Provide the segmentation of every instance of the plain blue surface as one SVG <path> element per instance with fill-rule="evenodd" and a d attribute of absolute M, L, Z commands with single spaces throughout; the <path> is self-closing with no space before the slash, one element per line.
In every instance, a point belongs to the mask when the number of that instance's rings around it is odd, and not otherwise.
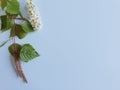
<path fill-rule="evenodd" d="M 32 61 L 28 63 L 22 62 L 22 66 L 25 73 L 29 81 L 27 85 L 22 82 L 22 80 L 17 77 L 12 67 L 11 62 L 10 56 L 7 50 L 9 43 L 4 47 L 0 49 L 0 72 L 1 70 L 0 77 L 0 90 L 120 90 L 120 1 L 118 0 L 34 0 L 35 6 L 36 4 L 40 12 L 42 17 L 43 27 L 41 31 L 36 32 L 29 35 L 23 40 L 18 40 L 16 41 L 22 44 L 26 43 L 31 43 L 37 50 L 41 55 L 41 56 Z M 8 33 L 0 34 L 0 42 L 4 41 L 7 37 Z"/>

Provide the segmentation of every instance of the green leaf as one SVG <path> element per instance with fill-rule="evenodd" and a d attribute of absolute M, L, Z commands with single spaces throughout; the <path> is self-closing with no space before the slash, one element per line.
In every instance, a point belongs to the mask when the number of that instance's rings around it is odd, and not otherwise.
<path fill-rule="evenodd" d="M 3 16 L 1 16 L 1 28 L 2 30 L 6 29 L 7 25 L 7 16 L 5 15 Z"/>
<path fill-rule="evenodd" d="M 20 12 L 20 6 L 18 0 L 9 0 L 9 2 L 7 4 L 7 12 L 11 14 L 19 14 Z"/>
<path fill-rule="evenodd" d="M 34 31 L 33 27 L 32 27 L 30 22 L 29 21 L 25 21 L 22 23 L 22 27 L 25 32 L 30 33 L 28 32 L 33 32 Z"/>
<path fill-rule="evenodd" d="M 30 44 L 26 44 L 24 45 L 23 45 L 21 50 L 20 53 L 20 57 L 23 61 L 27 62 L 39 56 L 39 55 L 35 50 Z"/>
<path fill-rule="evenodd" d="M 21 45 L 16 43 L 11 45 L 10 45 L 8 49 L 11 55 L 14 55 L 14 53 L 17 53 L 17 55 L 20 55 Z"/>
<path fill-rule="evenodd" d="M 27 34 L 23 29 L 21 25 L 16 24 L 15 29 L 15 33 L 19 39 L 20 39 L 24 38 Z"/>
<path fill-rule="evenodd" d="M 24 38 L 27 34 L 22 28 L 21 25 L 17 24 L 14 24 L 14 25 L 11 30 L 10 35 L 10 37 L 12 37 L 16 36 L 20 39 Z"/>
<path fill-rule="evenodd" d="M 9 39 L 5 41 L 0 45 L 0 48 L 4 46 L 9 40 Z"/>
<path fill-rule="evenodd" d="M 1 28 L 2 32 L 9 30 L 12 26 L 13 24 L 13 20 L 6 17 L 8 16 L 4 15 L 2 16 L 1 17 Z"/>
<path fill-rule="evenodd" d="M 3 10 L 7 5 L 8 0 L 2 0 L 0 1 L 1 7 Z"/>

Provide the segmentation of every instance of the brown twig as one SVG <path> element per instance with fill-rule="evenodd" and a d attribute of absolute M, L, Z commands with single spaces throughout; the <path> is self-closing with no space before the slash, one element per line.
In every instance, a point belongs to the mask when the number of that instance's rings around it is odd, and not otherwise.
<path fill-rule="evenodd" d="M 16 18 L 9 16 L 10 19 L 15 19 L 20 20 L 29 21 L 27 19 L 23 17 L 19 18 Z"/>
<path fill-rule="evenodd" d="M 14 57 L 13 55 L 14 59 L 15 67 L 18 74 L 26 83 L 28 83 L 26 78 L 23 72 L 21 66 L 20 60 L 19 56 L 20 58 L 19 53 L 16 47 L 16 46 L 15 42 L 16 44 L 15 40 L 15 36 L 13 37 L 14 49 Z M 15 22 L 14 23 L 15 25 Z M 15 26 L 14 27 L 15 29 Z M 14 32 L 14 34 L 15 34 L 15 33 Z"/>
<path fill-rule="evenodd" d="M 28 83 L 28 82 L 22 70 L 19 58 L 18 54 L 15 52 L 14 53 L 14 60 L 16 69 L 20 77 L 27 83 Z"/>
<path fill-rule="evenodd" d="M 28 21 L 26 18 L 12 18 L 14 19 L 21 20 Z"/>

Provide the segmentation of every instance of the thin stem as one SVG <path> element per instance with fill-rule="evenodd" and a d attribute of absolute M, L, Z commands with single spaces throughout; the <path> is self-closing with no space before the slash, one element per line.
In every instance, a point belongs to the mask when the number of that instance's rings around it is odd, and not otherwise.
<path fill-rule="evenodd" d="M 15 35 L 15 31 L 14 34 L 13 40 L 14 46 L 14 61 L 16 69 L 17 72 L 22 79 L 27 83 L 27 80 L 22 70 L 19 56 L 19 53 L 16 47 Z M 15 23 L 14 21 L 13 31 L 15 28 Z"/>
<path fill-rule="evenodd" d="M 20 20 L 29 21 L 27 19 L 22 17 L 23 18 L 15 18 L 9 17 L 11 19 L 15 19 Z"/>
<path fill-rule="evenodd" d="M 25 18 L 16 18 L 14 19 L 20 20 L 29 21 Z"/>

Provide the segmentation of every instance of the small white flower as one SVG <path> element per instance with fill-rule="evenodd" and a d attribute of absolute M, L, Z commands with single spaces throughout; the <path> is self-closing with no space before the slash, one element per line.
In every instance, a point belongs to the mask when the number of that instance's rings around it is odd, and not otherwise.
<path fill-rule="evenodd" d="M 37 30 L 41 29 L 42 26 L 40 21 L 40 17 L 38 12 L 32 2 L 32 0 L 27 0 L 26 3 L 27 12 L 28 12 L 31 24 L 34 29 Z"/>

